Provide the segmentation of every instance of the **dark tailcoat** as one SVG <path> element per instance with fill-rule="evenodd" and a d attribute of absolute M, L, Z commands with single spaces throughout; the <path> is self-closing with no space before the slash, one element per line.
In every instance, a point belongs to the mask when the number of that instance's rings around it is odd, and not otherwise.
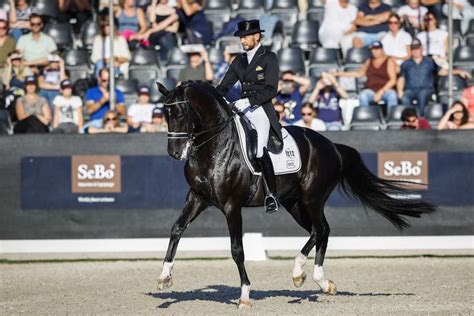
<path fill-rule="evenodd" d="M 270 122 L 271 126 L 270 135 L 267 148 L 274 153 L 278 153 L 282 150 L 283 146 L 281 127 L 278 116 L 272 105 L 272 98 L 276 96 L 278 88 L 279 72 L 278 60 L 274 53 L 261 46 L 256 52 L 250 64 L 248 64 L 246 53 L 237 56 L 233 61 L 217 89 L 222 96 L 225 96 L 229 90 L 239 80 L 242 85 L 242 98 L 248 98 L 249 102 L 252 107 L 262 106 Z"/>

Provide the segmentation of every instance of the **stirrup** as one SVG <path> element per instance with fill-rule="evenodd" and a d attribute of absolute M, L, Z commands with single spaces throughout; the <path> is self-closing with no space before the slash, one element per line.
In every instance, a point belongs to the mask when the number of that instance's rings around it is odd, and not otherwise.
<path fill-rule="evenodd" d="M 277 211 L 278 209 L 278 202 L 276 198 L 276 197 L 271 194 L 267 194 L 264 200 L 264 205 L 266 213 L 273 213 Z"/>

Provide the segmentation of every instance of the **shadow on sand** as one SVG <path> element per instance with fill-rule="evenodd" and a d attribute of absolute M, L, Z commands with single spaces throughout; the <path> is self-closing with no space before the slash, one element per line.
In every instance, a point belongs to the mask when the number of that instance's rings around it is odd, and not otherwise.
<path fill-rule="evenodd" d="M 237 305 L 237 299 L 240 295 L 240 288 L 221 285 L 211 285 L 204 288 L 188 291 L 179 292 L 175 291 L 153 292 L 145 293 L 146 295 L 167 301 L 160 304 L 157 308 L 167 308 L 176 303 L 191 301 L 208 301 L 231 305 Z M 318 299 L 318 295 L 325 295 L 314 290 L 251 290 L 251 300 L 256 301 L 263 300 L 270 297 L 285 297 L 289 299 L 288 304 L 299 304 L 303 301 L 307 300 L 316 302 Z M 369 296 L 373 297 L 380 296 L 411 296 L 415 293 L 356 293 L 345 291 L 337 292 L 337 296 Z"/>

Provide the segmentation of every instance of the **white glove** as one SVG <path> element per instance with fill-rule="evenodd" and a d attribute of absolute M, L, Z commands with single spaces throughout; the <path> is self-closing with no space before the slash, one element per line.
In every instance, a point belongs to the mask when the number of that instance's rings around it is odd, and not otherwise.
<path fill-rule="evenodd" d="M 246 99 L 240 99 L 235 102 L 234 105 L 240 112 L 242 112 L 249 107 L 250 107 L 250 104 L 248 98 L 244 98 Z"/>

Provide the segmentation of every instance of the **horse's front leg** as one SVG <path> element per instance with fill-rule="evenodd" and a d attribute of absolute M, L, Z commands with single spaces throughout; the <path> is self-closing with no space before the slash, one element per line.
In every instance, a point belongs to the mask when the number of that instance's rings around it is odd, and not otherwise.
<path fill-rule="evenodd" d="M 159 290 L 173 286 L 172 285 L 172 280 L 171 271 L 173 267 L 178 244 L 181 237 L 188 226 L 207 206 L 207 205 L 201 197 L 191 190 L 188 194 L 186 202 L 182 212 L 180 216 L 172 227 L 169 244 L 165 259 L 163 265 L 163 269 L 160 275 L 158 283 L 158 288 Z"/>
<path fill-rule="evenodd" d="M 250 291 L 250 282 L 247 275 L 244 263 L 245 259 L 242 238 L 242 225 L 241 206 L 236 207 L 234 206 L 226 210 L 226 217 L 231 240 L 231 251 L 233 259 L 237 266 L 239 272 L 241 283 L 241 294 L 239 302 L 239 308 L 250 308 L 252 305 L 249 297 Z"/>

